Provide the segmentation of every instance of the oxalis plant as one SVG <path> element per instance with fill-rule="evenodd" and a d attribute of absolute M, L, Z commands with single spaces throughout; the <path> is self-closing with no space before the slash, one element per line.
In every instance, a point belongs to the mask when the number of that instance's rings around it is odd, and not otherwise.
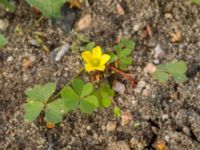
<path fill-rule="evenodd" d="M 25 92 L 27 98 L 26 102 L 23 106 L 25 112 L 24 117 L 27 122 L 33 122 L 36 118 L 40 116 L 41 112 L 44 112 L 45 114 L 44 118 L 48 125 L 54 125 L 62 121 L 63 117 L 67 112 L 79 110 L 84 113 L 89 114 L 93 113 L 95 109 L 100 108 L 109 108 L 112 104 L 115 117 L 120 117 L 121 110 L 117 105 L 114 100 L 115 93 L 111 87 L 108 83 L 104 83 L 105 80 L 101 79 L 102 83 L 98 85 L 98 88 L 94 88 L 93 82 L 85 82 L 81 79 L 77 77 L 83 73 L 86 72 L 90 74 L 94 74 L 100 77 L 100 74 L 105 74 L 106 72 L 110 72 L 116 73 L 135 84 L 136 82 L 132 75 L 124 72 L 119 69 L 120 65 L 114 66 L 121 61 L 125 63 L 128 56 L 128 59 L 131 55 L 131 53 L 135 46 L 135 42 L 127 39 L 123 39 L 119 44 L 121 49 L 126 49 L 124 50 L 129 51 L 122 55 L 118 52 L 116 56 L 114 56 L 115 50 L 110 54 L 104 54 L 100 46 L 97 46 L 88 50 L 84 51 L 81 55 L 85 63 L 84 68 L 79 71 L 57 94 L 54 93 L 56 89 L 56 83 L 48 83 L 44 85 L 36 85 L 32 88 L 28 88 Z M 128 67 L 128 64 L 131 65 L 133 59 L 130 59 L 131 63 L 126 63 L 122 68 L 128 70 L 124 66 Z"/>
<path fill-rule="evenodd" d="M 101 80 L 101 84 L 98 84 L 98 88 L 93 87 L 94 82 L 85 82 L 78 77 L 84 73 L 95 75 L 97 82 L 102 74 L 110 74 L 105 76 L 110 76 L 112 73 L 120 75 L 127 80 L 134 86 L 136 85 L 136 81 L 131 74 L 130 74 L 121 70 L 128 71 L 129 67 L 132 63 L 132 59 L 131 58 L 132 52 L 135 47 L 135 42 L 127 39 L 122 39 L 120 43 L 113 47 L 113 51 L 108 54 L 104 54 L 100 46 L 92 47 L 93 44 L 90 45 L 86 51 L 82 52 L 81 56 L 85 63 L 85 66 L 76 74 L 72 78 L 56 95 L 55 93 L 56 87 L 56 83 L 48 83 L 44 85 L 36 85 L 32 88 L 28 88 L 25 92 L 27 98 L 26 102 L 23 106 L 25 111 L 24 117 L 27 122 L 33 122 L 36 118 L 40 116 L 41 112 L 45 113 L 44 119 L 47 123 L 48 128 L 54 127 L 55 124 L 62 122 L 63 116 L 70 111 L 75 111 L 78 109 L 82 112 L 89 115 L 93 113 L 97 108 L 102 108 L 104 109 L 112 106 L 114 115 L 118 118 L 120 117 L 121 111 L 114 100 L 115 93 L 109 84 L 106 80 L 105 78 Z M 171 76 L 178 84 L 187 80 L 186 74 L 187 67 L 184 61 L 172 61 L 165 64 L 158 65 L 153 75 L 154 78 L 163 83 L 167 81 Z"/>

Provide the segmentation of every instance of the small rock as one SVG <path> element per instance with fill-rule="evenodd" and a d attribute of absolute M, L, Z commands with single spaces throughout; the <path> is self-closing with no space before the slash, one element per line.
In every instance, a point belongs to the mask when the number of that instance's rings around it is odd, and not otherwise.
<path fill-rule="evenodd" d="M 159 59 L 155 59 L 154 62 L 155 64 L 159 64 L 160 63 Z"/>
<path fill-rule="evenodd" d="M 152 63 L 148 63 L 143 70 L 144 70 L 144 72 L 152 74 L 153 73 L 156 71 L 156 66 Z"/>
<path fill-rule="evenodd" d="M 12 55 L 11 57 L 10 55 L 7 59 L 7 62 L 11 62 L 13 59 Z"/>
<path fill-rule="evenodd" d="M 133 90 L 137 93 L 140 93 L 145 86 L 146 84 L 146 82 L 141 80 L 141 81 L 138 82 L 137 87 Z"/>
<path fill-rule="evenodd" d="M 182 130 L 183 130 L 183 131 L 188 137 L 190 134 L 190 129 L 188 127 L 184 126 Z"/>
<path fill-rule="evenodd" d="M 121 5 L 118 3 L 116 7 L 116 10 L 119 15 L 124 15 L 125 13 L 125 12 Z"/>
<path fill-rule="evenodd" d="M 67 43 L 66 44 L 59 48 L 56 48 L 54 51 L 58 51 L 57 55 L 56 54 L 55 61 L 60 61 L 62 58 L 69 51 L 70 45 Z M 58 50 L 59 50 L 59 51 Z"/>
<path fill-rule="evenodd" d="M 150 96 L 151 92 L 150 89 L 144 89 L 142 93 L 144 96 Z"/>
<path fill-rule="evenodd" d="M 111 132 L 109 131 L 115 131 L 116 127 L 117 127 L 117 123 L 114 121 L 109 121 L 106 126 L 107 131 Z"/>
<path fill-rule="evenodd" d="M 91 25 L 92 19 L 91 15 L 90 14 L 86 14 L 86 15 L 82 17 L 79 21 L 77 25 L 77 29 L 80 31 L 85 29 L 89 27 Z"/>
<path fill-rule="evenodd" d="M 36 47 L 39 48 L 43 45 L 41 45 L 41 42 L 37 41 L 39 40 L 33 39 L 29 41 L 31 42 L 30 43 L 31 45 Z"/>
<path fill-rule="evenodd" d="M 155 50 L 155 54 L 154 57 L 156 58 L 160 58 L 164 56 L 165 54 L 165 53 L 162 49 L 160 45 L 161 44 L 157 44 L 154 50 Z"/>
<path fill-rule="evenodd" d="M 169 115 L 168 114 L 164 114 L 163 113 L 162 118 L 163 121 L 168 119 L 169 117 Z"/>
<path fill-rule="evenodd" d="M 112 143 L 105 149 L 107 150 L 130 150 L 130 148 L 127 142 L 125 141 L 117 141 L 119 142 Z"/>
<path fill-rule="evenodd" d="M 171 13 L 165 13 L 164 15 L 165 19 L 172 19 L 173 17 Z"/>
<path fill-rule="evenodd" d="M 9 23 L 7 19 L 2 20 L 4 19 L 0 19 L 0 30 L 2 31 L 6 31 L 9 25 Z"/>
<path fill-rule="evenodd" d="M 143 24 L 139 23 L 135 25 L 134 25 L 133 29 L 135 32 L 139 31 L 142 25 Z"/>
<path fill-rule="evenodd" d="M 121 125 L 124 126 L 129 123 L 129 122 L 133 120 L 133 115 L 131 113 L 127 112 L 122 112 L 121 115 Z"/>
<path fill-rule="evenodd" d="M 125 91 L 125 87 L 124 84 L 123 84 L 120 82 L 116 82 L 113 87 L 112 87 L 114 91 L 115 91 L 121 95 L 123 95 Z"/>

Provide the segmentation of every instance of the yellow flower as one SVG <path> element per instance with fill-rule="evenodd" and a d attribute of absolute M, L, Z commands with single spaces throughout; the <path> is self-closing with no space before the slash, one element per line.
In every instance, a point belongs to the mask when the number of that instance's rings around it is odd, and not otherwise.
<path fill-rule="evenodd" d="M 101 48 L 98 46 L 96 46 L 96 47 L 92 49 L 92 52 L 88 51 L 86 51 L 82 53 L 82 57 L 85 61 L 86 62 L 85 66 L 85 70 L 89 72 L 92 71 L 96 70 L 103 71 L 105 70 L 105 65 L 108 61 L 110 58 L 110 56 L 106 54 L 102 54 Z"/>

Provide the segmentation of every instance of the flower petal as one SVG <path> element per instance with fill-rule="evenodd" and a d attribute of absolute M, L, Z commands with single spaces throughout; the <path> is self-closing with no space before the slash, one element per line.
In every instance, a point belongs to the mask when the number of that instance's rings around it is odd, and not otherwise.
<path fill-rule="evenodd" d="M 109 61 L 110 57 L 110 55 L 104 54 L 103 56 L 102 54 L 100 65 L 104 65 Z"/>
<path fill-rule="evenodd" d="M 92 53 L 90 51 L 86 51 L 82 53 L 82 58 L 88 63 L 90 63 L 93 58 Z"/>
<path fill-rule="evenodd" d="M 88 72 L 94 71 L 96 69 L 90 64 L 85 64 L 85 70 Z"/>
<path fill-rule="evenodd" d="M 104 71 L 105 69 L 105 65 L 102 65 L 95 68 L 100 71 Z"/>
<path fill-rule="evenodd" d="M 102 51 L 100 46 L 95 46 L 97 47 L 93 48 L 92 53 L 92 55 L 96 57 L 96 58 L 100 58 L 102 55 Z"/>

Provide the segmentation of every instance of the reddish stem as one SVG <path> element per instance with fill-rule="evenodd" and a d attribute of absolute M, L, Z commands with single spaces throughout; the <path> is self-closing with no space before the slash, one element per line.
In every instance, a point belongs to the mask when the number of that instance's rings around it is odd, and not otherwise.
<path fill-rule="evenodd" d="M 131 81 L 132 86 L 135 87 L 137 83 L 138 82 L 134 79 L 133 75 L 126 73 L 118 69 L 113 66 L 110 65 L 109 67 L 108 65 L 109 69 L 110 69 L 116 73 L 122 76 L 128 80 Z"/>

